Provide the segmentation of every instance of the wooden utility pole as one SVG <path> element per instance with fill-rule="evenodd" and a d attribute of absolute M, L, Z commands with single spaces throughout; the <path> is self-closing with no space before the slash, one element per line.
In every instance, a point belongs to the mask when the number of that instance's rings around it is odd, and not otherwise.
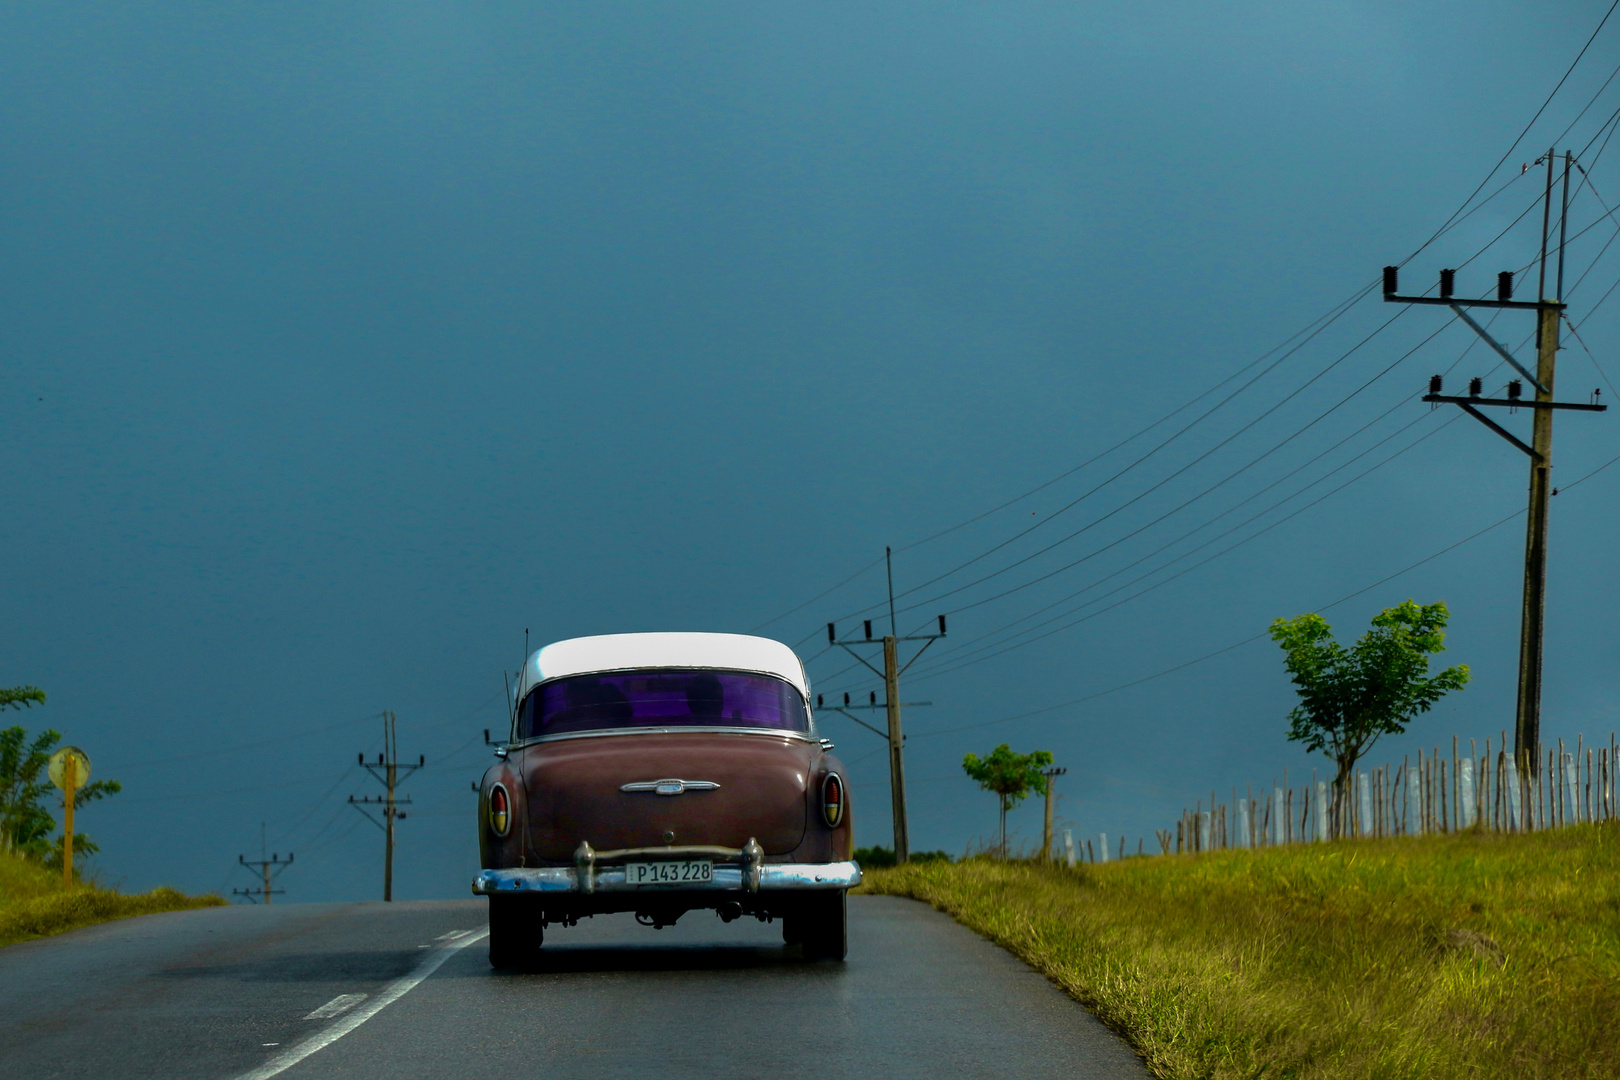
<path fill-rule="evenodd" d="M 402 820 L 408 815 L 397 808 L 411 803 L 410 797 L 400 798 L 396 796 L 396 789 L 401 778 L 425 766 L 425 756 L 419 756 L 418 764 L 400 763 L 398 759 L 396 717 L 390 710 L 383 713 L 384 733 L 384 751 L 375 763 L 367 762 L 362 751 L 357 762 L 384 785 L 386 795 L 374 797 L 366 796 L 359 797 L 351 796 L 348 801 L 385 832 L 384 902 L 391 902 L 396 828 L 396 820 Z M 364 808 L 375 804 L 382 808 L 383 821 L 379 822 Z"/>
<path fill-rule="evenodd" d="M 904 736 L 901 725 L 901 704 L 924 706 L 930 702 L 901 703 L 899 689 L 899 677 L 937 640 L 946 636 L 946 617 L 938 616 L 939 633 L 935 634 L 901 636 L 897 634 L 893 586 L 891 549 L 885 548 L 885 559 L 888 570 L 888 602 L 892 632 L 880 638 L 873 638 L 871 619 L 864 622 L 865 639 L 838 641 L 835 623 L 827 623 L 829 643 L 844 648 L 861 663 L 884 680 L 885 700 L 880 707 L 875 701 L 875 691 L 867 708 L 884 708 L 887 716 L 887 731 L 880 730 L 854 716 L 850 710 L 864 707 L 850 704 L 849 695 L 845 693 L 843 707 L 833 706 L 831 711 L 840 712 L 862 726 L 887 739 L 890 765 L 894 852 L 897 864 L 909 861 L 909 835 L 907 823 L 903 755 Z M 882 644 L 884 666 L 881 672 L 854 650 L 856 645 Z M 921 641 L 925 643 L 903 666 L 899 663 L 899 643 L 903 641 Z M 826 708 L 822 696 L 817 696 L 817 708 Z"/>
<path fill-rule="evenodd" d="M 1042 848 L 1042 862 L 1051 862 L 1051 855 L 1055 778 L 1065 774 L 1067 769 L 1063 767 L 1055 767 L 1042 770 L 1042 775 L 1047 778 Z"/>
<path fill-rule="evenodd" d="M 239 863 L 250 868 L 256 868 L 261 883 L 253 889 L 233 889 L 233 894 L 257 902 L 262 898 L 262 903 L 270 905 L 273 895 L 284 894 L 285 890 L 272 888 L 272 880 L 294 861 L 291 851 L 287 860 L 280 860 L 277 852 L 265 857 L 265 823 L 261 822 L 261 860 L 245 860 L 245 856 L 239 855 Z"/>
<path fill-rule="evenodd" d="M 884 676 L 891 783 L 894 847 L 897 864 L 909 860 L 909 835 L 907 823 L 903 755 L 903 739 L 899 695 L 898 640 L 893 633 L 883 637 Z"/>
<path fill-rule="evenodd" d="M 1562 155 L 1563 179 L 1555 280 L 1551 298 L 1547 287 L 1551 197 L 1559 155 L 1551 148 L 1536 164 L 1547 164 L 1537 300 L 1513 301 L 1512 273 L 1499 272 L 1496 299 L 1466 299 L 1454 297 L 1455 270 L 1441 270 L 1438 297 L 1398 295 L 1398 267 L 1384 267 L 1383 290 L 1386 302 L 1448 306 L 1536 391 L 1532 400 L 1522 399 L 1523 384 L 1517 378 L 1508 384 L 1506 398 L 1484 398 L 1482 378 L 1471 378 L 1467 396 L 1443 395 L 1441 376 L 1432 376 L 1424 402 L 1455 404 L 1530 457 L 1528 509 L 1514 749 L 1520 776 L 1536 776 L 1540 757 L 1540 713 L 1549 514 L 1553 420 L 1554 410 L 1604 411 L 1608 408 L 1594 400 L 1590 403 L 1554 402 L 1553 396 L 1563 303 L 1564 253 L 1570 170 L 1581 168 L 1568 151 Z M 1468 307 L 1528 310 L 1537 312 L 1537 363 L 1533 374 L 1466 312 Z M 1478 410 L 1482 406 L 1530 409 L 1533 413 L 1532 440 L 1528 445 Z"/>

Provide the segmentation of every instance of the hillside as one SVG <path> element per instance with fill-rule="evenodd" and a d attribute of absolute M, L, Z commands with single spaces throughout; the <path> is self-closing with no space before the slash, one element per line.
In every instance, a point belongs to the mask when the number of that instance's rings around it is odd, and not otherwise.
<path fill-rule="evenodd" d="M 218 896 L 190 897 L 165 887 L 147 893 L 129 895 L 85 884 L 70 890 L 63 889 L 59 872 L 47 869 L 30 860 L 0 852 L 0 946 L 57 933 L 117 918 L 225 904 Z"/>
<path fill-rule="evenodd" d="M 1274 1076 L 1303 1078 L 1612 1077 L 1620 1074 L 1620 1045 L 1612 1035 L 1620 1012 L 1620 822 L 1520 836 L 1480 833 L 1143 858 L 1071 869 L 982 859 L 870 871 L 865 890 L 923 899 L 1027 960 L 1130 1039 L 1158 1075 L 1169 1078 Z"/>

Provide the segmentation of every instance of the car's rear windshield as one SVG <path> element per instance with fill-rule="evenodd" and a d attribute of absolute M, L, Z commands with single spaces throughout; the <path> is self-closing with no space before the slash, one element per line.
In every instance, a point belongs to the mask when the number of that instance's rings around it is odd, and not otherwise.
<path fill-rule="evenodd" d="M 655 727 L 732 727 L 806 732 L 810 726 L 805 702 L 797 689 L 782 679 L 766 675 L 714 670 L 640 670 L 628 672 L 577 676 L 545 682 L 527 696 L 520 710 L 518 725 L 520 739 L 597 730 Z"/>

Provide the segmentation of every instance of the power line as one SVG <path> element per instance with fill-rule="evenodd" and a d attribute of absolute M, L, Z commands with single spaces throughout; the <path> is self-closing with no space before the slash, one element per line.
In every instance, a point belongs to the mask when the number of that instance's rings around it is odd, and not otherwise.
<path fill-rule="evenodd" d="M 1153 448 L 1067 504 L 1011 537 L 939 574 L 897 594 L 896 599 L 903 598 L 954 574 L 1050 522 L 1154 456 L 1256 383 L 1312 340 L 1368 294 L 1377 284 L 1373 283 L 1363 287 L 1324 316 L 1312 321 L 1306 328 L 1311 332 L 1256 376 L 1201 415 L 1179 429 Z M 1304 332 L 1300 331 L 1195 398 L 1187 404 L 1196 403 L 1273 355 Z M 876 610 L 878 605 L 870 605 L 840 616 L 839 621 L 859 617 Z M 904 610 L 910 610 L 919 605 L 911 605 Z M 1142 430 L 1150 430 L 1156 423 Z"/>
<path fill-rule="evenodd" d="M 1153 551 L 1022 617 L 969 641 L 937 658 L 933 668 L 947 662 L 977 641 L 989 639 L 1018 624 L 1070 601 L 1147 561 L 1202 531 L 1329 454 L 1409 403 L 1404 397 L 1389 409 L 1321 453 L 1211 518 L 1174 538 Z M 1420 415 L 1332 469 L 1235 526 L 1162 564 L 1143 577 L 1150 576 L 1193 554 L 1292 500 L 1401 434 L 1428 416 Z M 1054 619 L 1036 625 L 1044 626 Z M 1103 596 L 1113 595 L 1113 591 Z"/>
<path fill-rule="evenodd" d="M 991 580 L 1050 551 L 1088 531 L 1095 526 L 1104 522 L 1148 496 L 1226 446 L 1270 415 L 1347 358 L 1396 320 L 1392 319 L 1386 321 L 1370 334 L 1363 338 L 1358 344 L 1335 360 L 1302 385 L 1291 392 L 1281 400 L 1196 457 L 1191 461 L 1170 473 L 1144 490 L 1108 512 L 1090 521 L 1080 528 L 1069 533 L 1055 541 L 996 570 L 967 583 L 942 592 L 928 599 L 900 609 L 908 611 L 920 606 L 936 603 L 942 599 L 962 592 Z M 1079 563 L 1082 559 L 1007 590 L 1002 595 L 1006 595 L 1028 587 Z M 977 606 L 977 602 L 952 610 L 959 611 L 972 606 Z M 1253 384 L 1253 380 L 1242 389 Z M 1226 401 L 1232 400 L 1229 396 Z M 940 580 L 936 576 L 935 581 Z"/>
<path fill-rule="evenodd" d="M 991 726 L 1039 715 L 1091 701 L 1169 675 L 1270 636 L 1267 630 L 1158 672 L 1091 694 L 994 720 L 933 731 L 915 732 L 911 738 L 923 738 Z M 1334 601 L 1315 609 L 1316 614 L 1327 611 L 1409 572 L 1466 544 L 1523 515 L 1525 511 L 1520 509 L 1466 537 L 1400 570 Z"/>
<path fill-rule="evenodd" d="M 772 624 L 807 607 L 852 582 L 881 563 L 883 559 L 879 557 L 834 585 L 806 601 L 752 628 L 749 633 L 757 633 Z"/>
<path fill-rule="evenodd" d="M 1041 555 L 1085 531 L 1154 491 L 1220 449 L 1257 424 L 1356 352 L 1394 322 L 1393 318 L 1388 320 L 1329 365 L 1269 409 L 1192 462 L 1166 477 L 1128 502 L 1080 529 L 1043 548 L 975 581 L 938 595 L 923 603 L 932 604 L 943 598 L 960 592 L 989 580 L 1013 568 Z M 1223 479 L 1169 512 L 1172 514 L 1223 485 L 1289 443 L 1377 382 L 1438 334 L 1432 334 L 1415 346 L 1348 395 L 1289 436 Z M 1092 554 L 986 599 L 952 609 L 954 613 L 983 604 L 1021 590 L 1082 563 L 1099 552 Z M 1492 245 L 1539 203 L 1539 196 L 1513 222 L 1462 265 L 1466 265 Z M 1169 516 L 1167 514 L 1148 525 L 1099 550 L 1103 552 Z M 909 610 L 922 604 L 914 604 L 900 610 Z"/>
<path fill-rule="evenodd" d="M 943 669 L 924 672 L 917 677 L 918 681 L 954 672 L 1025 646 L 1101 615 L 1157 589 L 1251 542 L 1341 491 L 1405 453 L 1454 422 L 1454 418 L 1387 457 L 1346 482 L 1285 516 L 1201 561 L 1108 606 L 1027 640 L 982 657 Z M 1137 577 L 1131 584 L 1141 581 L 1174 563 Z M 1220 535 L 1223 537 L 1243 526 L 1239 525 Z M 1242 524 L 1247 524 L 1263 515 L 1257 515 Z M 1221 538 L 1216 536 L 1210 543 Z"/>
<path fill-rule="evenodd" d="M 1446 231 L 1454 220 L 1480 192 L 1509 158 L 1551 103 L 1580 62 L 1617 7 L 1620 7 L 1620 0 L 1614 1 L 1556 85 L 1499 160 L 1441 228 L 1398 265 L 1403 266 Z"/>
<path fill-rule="evenodd" d="M 917 547 L 954 532 L 1011 506 L 1068 477 L 1119 449 L 1205 398 L 1271 356 L 1297 338 L 1309 332 L 1310 336 L 1286 355 L 1291 355 L 1339 318 L 1370 291 L 1372 286 L 1368 285 L 1333 307 L 1328 312 L 1309 323 L 1300 330 L 1291 335 L 1272 349 L 1245 365 L 1237 371 L 1143 428 L 1098 454 L 1035 487 L 1030 489 L 1011 499 L 954 525 L 897 549 L 903 551 Z M 898 597 L 904 597 L 955 573 L 1034 530 L 1072 507 L 1098 489 L 1089 492 L 1032 526 L 1027 527 L 1011 538 L 951 569 L 900 593 Z M 1497 197 L 1521 179 L 1522 174 L 1511 177 L 1483 200 L 1464 213 L 1463 209 L 1474 196 L 1471 195 L 1435 234 L 1408 257 L 1413 257 L 1435 239 L 1454 228 L 1482 209 Z M 804 607 L 848 583 L 875 565 L 874 561 L 837 585 L 825 591 L 812 600 L 804 603 L 767 623 L 761 624 L 761 628 Z M 841 619 L 855 618 L 876 609 L 869 606 L 846 613 Z M 1535 207 L 1536 202 L 1532 202 L 1508 227 L 1509 229 L 1520 220 Z M 1151 456 L 1185 431 L 1185 427 L 1147 455 Z M 818 632 L 812 631 L 799 641 L 795 647 L 814 638 Z M 1145 458 L 1126 467 L 1121 473 L 1128 471 Z M 1122 474 L 1118 473 L 1100 486 L 1104 486 Z M 1504 229 L 1495 239 L 1499 239 L 1509 230 Z M 1200 418 L 1187 427 L 1195 425 L 1204 418 Z M 1491 245 L 1487 244 L 1475 257 Z M 1477 195 L 1479 188 L 1473 194 Z"/>

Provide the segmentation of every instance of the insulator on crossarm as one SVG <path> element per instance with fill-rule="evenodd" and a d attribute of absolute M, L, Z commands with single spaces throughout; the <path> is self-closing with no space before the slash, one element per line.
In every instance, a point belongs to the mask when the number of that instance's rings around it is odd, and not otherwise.
<path fill-rule="evenodd" d="M 1439 295 L 1443 298 L 1451 298 L 1454 292 L 1455 269 L 1441 269 L 1439 280 Z"/>
<path fill-rule="evenodd" d="M 823 707 L 823 695 L 818 693 L 816 700 L 816 707 L 819 709 Z"/>
<path fill-rule="evenodd" d="M 844 692 L 843 698 L 844 706 L 847 707 L 850 705 L 850 695 L 848 692 Z"/>
<path fill-rule="evenodd" d="M 1429 382 L 1429 394 L 1441 394 L 1443 386 L 1443 376 L 1437 374 L 1431 376 Z"/>
<path fill-rule="evenodd" d="M 864 620 L 864 627 L 865 637 L 868 641 L 872 639 L 872 620 Z"/>
<path fill-rule="evenodd" d="M 830 621 L 827 625 L 829 643 L 831 644 L 836 642 L 835 624 Z"/>
<path fill-rule="evenodd" d="M 869 694 L 869 703 L 875 707 L 875 691 L 871 691 Z"/>
<path fill-rule="evenodd" d="M 1511 399 L 1517 400 L 1522 397 L 1523 385 L 1521 380 L 1516 379 L 1509 382 L 1507 389 L 1507 396 Z"/>
<path fill-rule="evenodd" d="M 946 636 L 946 615 L 941 613 L 938 617 L 939 633 L 941 637 Z"/>
<path fill-rule="evenodd" d="M 1513 273 L 1509 271 L 1503 271 L 1498 274 L 1498 299 L 1504 301 L 1511 300 L 1513 291 Z"/>
<path fill-rule="evenodd" d="M 1385 266 L 1383 270 L 1383 292 L 1386 296 L 1395 294 L 1398 290 L 1398 276 L 1399 268 L 1395 266 Z"/>
<path fill-rule="evenodd" d="M 1482 393 L 1482 378 L 1478 377 L 1470 378 L 1468 389 L 1468 393 L 1470 397 L 1479 397 Z"/>

